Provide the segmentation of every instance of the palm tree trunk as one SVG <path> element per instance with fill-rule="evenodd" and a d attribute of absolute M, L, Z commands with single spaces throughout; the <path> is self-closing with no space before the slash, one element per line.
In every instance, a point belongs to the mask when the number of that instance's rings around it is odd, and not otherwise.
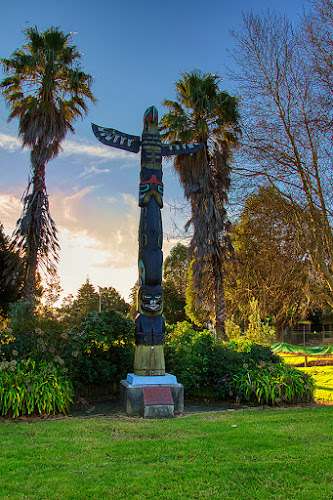
<path fill-rule="evenodd" d="M 42 206 L 46 188 L 45 181 L 45 164 L 40 165 L 33 165 L 34 173 L 32 181 L 32 193 L 27 195 L 28 198 L 26 203 L 25 212 L 21 220 L 21 234 L 26 233 L 25 252 L 26 270 L 22 292 L 22 298 L 31 303 L 35 302 L 36 288 L 36 278 L 38 262 L 38 255 L 41 245 L 41 238 L 40 229 L 42 225 L 40 219 L 42 212 Z M 34 157 L 32 152 L 31 157 Z"/>

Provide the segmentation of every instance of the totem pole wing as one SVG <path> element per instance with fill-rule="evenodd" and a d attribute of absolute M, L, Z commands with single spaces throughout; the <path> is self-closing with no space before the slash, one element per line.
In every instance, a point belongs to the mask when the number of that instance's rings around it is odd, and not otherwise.
<path fill-rule="evenodd" d="M 101 127 L 92 123 L 92 129 L 94 134 L 99 141 L 108 146 L 114 147 L 135 153 L 139 152 L 141 143 L 140 136 L 135 136 L 129 135 L 110 128 Z"/>
<path fill-rule="evenodd" d="M 199 144 L 194 144 L 182 145 L 174 144 L 170 145 L 166 144 L 167 145 L 162 145 L 162 156 L 168 156 L 186 154 L 191 154 L 196 152 L 201 149 L 204 145 L 203 143 Z"/>

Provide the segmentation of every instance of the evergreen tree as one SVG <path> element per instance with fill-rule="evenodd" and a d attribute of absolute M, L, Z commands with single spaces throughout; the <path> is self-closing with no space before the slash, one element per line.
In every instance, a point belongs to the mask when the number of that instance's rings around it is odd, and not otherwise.
<path fill-rule="evenodd" d="M 86 282 L 78 289 L 75 301 L 74 302 L 74 306 L 77 312 L 84 315 L 90 312 L 94 311 L 98 311 L 99 305 L 99 296 L 95 288 L 91 283 L 87 276 Z"/>
<path fill-rule="evenodd" d="M 15 302 L 20 298 L 23 282 L 23 263 L 18 250 L 8 236 L 5 235 L 2 224 L 0 227 L 0 315 L 6 316 L 9 311 L 9 304 Z"/>

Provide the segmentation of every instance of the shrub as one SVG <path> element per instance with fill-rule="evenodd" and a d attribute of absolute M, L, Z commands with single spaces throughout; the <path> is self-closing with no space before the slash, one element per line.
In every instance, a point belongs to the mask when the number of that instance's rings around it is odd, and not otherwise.
<path fill-rule="evenodd" d="M 89 383 L 101 384 L 119 380 L 124 377 L 128 372 L 133 370 L 134 352 L 134 322 L 123 314 L 113 310 L 100 313 L 92 312 L 87 315 L 79 327 L 75 330 L 71 332 L 71 338 L 77 347 L 77 356 L 69 360 L 71 373 L 74 383 L 78 385 Z"/>
<path fill-rule="evenodd" d="M 64 361 L 64 359 L 73 348 L 70 344 L 70 339 L 62 323 L 54 318 L 51 318 L 41 314 L 34 314 L 30 304 L 26 302 L 19 302 L 11 305 L 10 318 L 9 326 L 0 329 L 0 344 L 2 344 L 2 356 L 9 359 L 13 350 L 17 351 L 17 357 L 21 359 L 31 358 L 38 362 L 43 360 L 59 363 L 60 360 Z M 11 342 L 2 342 L 9 336 Z"/>
<path fill-rule="evenodd" d="M 186 322 L 183 322 L 167 327 L 166 344 L 165 348 L 166 366 L 167 370 L 176 375 L 180 383 L 184 384 L 184 389 L 187 396 L 229 398 L 232 396 L 231 377 L 240 368 L 242 361 L 242 354 L 236 352 L 216 343 L 214 335 L 211 331 L 205 330 L 198 332 L 194 330 L 193 326 Z"/>
<path fill-rule="evenodd" d="M 247 352 L 237 352 L 225 343 L 216 343 L 213 334 L 208 331 L 197 332 L 189 323 L 184 322 L 167 327 L 166 346 L 165 350 L 167 370 L 176 375 L 179 382 L 183 384 L 187 396 L 208 397 L 226 400 L 241 401 L 272 404 L 291 403 L 311 400 L 314 386 L 311 378 L 299 371 L 292 369 L 283 363 L 279 357 L 273 353 L 269 347 L 252 344 Z"/>
<path fill-rule="evenodd" d="M 186 322 L 182 322 L 168 328 L 167 333 L 165 351 L 166 364 L 167 371 L 170 371 L 178 376 L 184 386 L 185 391 L 189 394 L 195 395 L 200 393 L 202 395 L 211 395 L 211 384 L 209 368 L 211 353 L 215 340 L 213 334 L 206 330 L 197 333 L 192 326 Z"/>
<path fill-rule="evenodd" d="M 36 413 L 41 414 L 55 414 L 59 412 L 65 412 L 72 401 L 73 393 L 73 388 L 69 379 L 61 368 L 52 363 L 48 363 L 44 361 L 37 362 L 29 358 L 27 361 L 23 360 L 19 362 L 15 360 L 0 362 L 0 410 L 2 415 L 10 416 L 15 418 L 20 415 Z"/>
<path fill-rule="evenodd" d="M 88 383 L 103 384 L 119 380 L 133 369 L 134 349 L 134 324 L 132 320 L 121 313 L 113 310 L 101 313 L 93 312 L 87 314 L 77 326 L 68 328 L 68 323 L 41 314 L 35 315 L 31 312 L 23 310 L 25 304 L 19 303 L 13 307 L 10 328 L 1 328 L 0 333 L 0 353 L 3 359 L 10 359 L 14 350 L 17 359 L 30 358 L 38 362 L 43 360 L 54 363 L 67 369 L 70 377 L 76 386 Z"/>
<path fill-rule="evenodd" d="M 244 363 L 242 371 L 233 377 L 235 391 L 237 395 L 237 400 L 242 401 L 273 405 L 282 403 L 285 404 L 313 401 L 314 380 L 307 374 L 303 373 L 293 367 L 279 363 L 277 364 L 261 362 L 257 365 Z"/>
<path fill-rule="evenodd" d="M 270 347 L 255 344 L 251 344 L 250 351 L 244 354 L 244 358 L 245 362 L 251 362 L 254 364 L 258 364 L 264 362 L 269 363 L 267 362 L 276 363 L 274 364 L 283 362 L 278 355 L 274 354 Z"/>

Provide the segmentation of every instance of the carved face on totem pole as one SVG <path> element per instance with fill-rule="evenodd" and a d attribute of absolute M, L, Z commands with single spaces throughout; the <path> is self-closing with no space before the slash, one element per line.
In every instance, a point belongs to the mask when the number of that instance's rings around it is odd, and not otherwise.
<path fill-rule="evenodd" d="M 146 206 L 151 198 L 154 197 L 156 200 L 159 208 L 163 208 L 163 183 L 157 177 L 156 173 L 151 174 L 151 171 L 147 171 L 143 173 L 152 175 L 144 175 L 148 178 L 140 182 L 139 201 L 139 206 L 142 207 Z M 161 175 L 158 176 L 161 177 Z"/>
<path fill-rule="evenodd" d="M 163 288 L 159 285 L 155 285 L 146 286 L 144 285 L 139 288 L 138 303 L 139 314 L 144 314 L 148 316 L 154 316 L 161 315 L 163 308 Z"/>

